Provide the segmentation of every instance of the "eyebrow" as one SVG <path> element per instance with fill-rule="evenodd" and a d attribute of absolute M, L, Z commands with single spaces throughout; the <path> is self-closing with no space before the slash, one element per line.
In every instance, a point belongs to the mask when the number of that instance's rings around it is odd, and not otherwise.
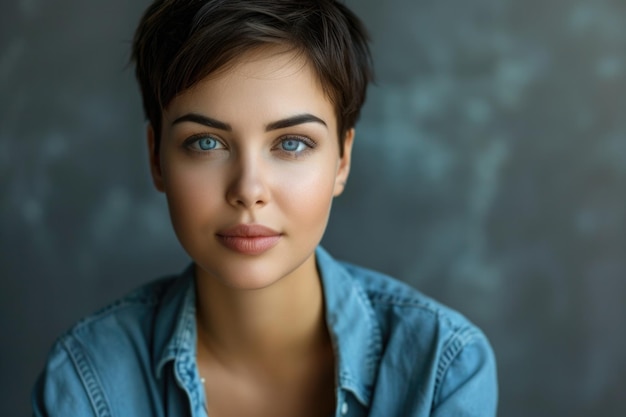
<path fill-rule="evenodd" d="M 291 127 L 302 124 L 309 123 L 317 123 L 321 124 L 326 127 L 328 126 L 323 120 L 311 114 L 303 114 L 297 115 L 283 119 L 270 123 L 266 127 L 266 131 L 276 130 Z"/>
<path fill-rule="evenodd" d="M 178 118 L 172 122 L 172 126 L 184 122 L 190 122 L 200 124 L 208 127 L 215 128 L 221 130 L 228 131 L 232 131 L 232 127 L 228 124 L 206 116 L 194 113 L 190 113 L 182 116 Z"/>
<path fill-rule="evenodd" d="M 269 131 L 287 128 L 306 123 L 317 123 L 322 125 L 328 127 L 325 121 L 309 113 L 304 113 L 276 121 L 270 123 L 266 125 L 265 130 Z M 178 118 L 172 122 L 172 126 L 184 122 L 190 122 L 225 131 L 232 131 L 232 126 L 227 123 L 202 115 L 195 113 L 189 113 Z"/>

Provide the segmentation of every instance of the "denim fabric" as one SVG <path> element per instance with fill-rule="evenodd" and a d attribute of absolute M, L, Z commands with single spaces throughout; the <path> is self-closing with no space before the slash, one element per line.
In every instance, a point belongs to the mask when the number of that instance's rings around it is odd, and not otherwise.
<path fill-rule="evenodd" d="M 484 334 L 461 315 L 441 305 L 408 286 L 382 274 L 333 260 L 322 248 L 317 248 L 316 256 L 324 291 L 327 324 L 333 341 L 337 360 L 336 417 L 474 416 L 487 417 L 496 415 L 497 392 L 496 369 L 493 352 Z M 122 417 L 135 416 L 206 417 L 204 392 L 196 366 L 195 291 L 192 266 L 179 276 L 166 278 L 147 285 L 80 322 L 56 342 L 52 349 L 45 369 L 37 381 L 32 396 L 34 416 L 58 417 Z"/>

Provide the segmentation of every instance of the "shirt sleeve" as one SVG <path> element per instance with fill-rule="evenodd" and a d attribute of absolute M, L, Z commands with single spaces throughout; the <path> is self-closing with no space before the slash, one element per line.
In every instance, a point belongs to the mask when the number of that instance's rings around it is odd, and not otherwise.
<path fill-rule="evenodd" d="M 85 388 L 84 379 L 79 372 L 71 355 L 62 341 L 58 341 L 51 351 L 46 366 L 35 383 L 32 393 L 32 408 L 34 417 L 96 417 L 92 403 L 92 399 Z"/>
<path fill-rule="evenodd" d="M 440 366 L 440 379 L 434 399 L 432 417 L 495 417 L 497 410 L 498 389 L 496 364 L 493 350 L 483 333 L 476 329 L 469 329 L 455 337 L 444 354 Z"/>

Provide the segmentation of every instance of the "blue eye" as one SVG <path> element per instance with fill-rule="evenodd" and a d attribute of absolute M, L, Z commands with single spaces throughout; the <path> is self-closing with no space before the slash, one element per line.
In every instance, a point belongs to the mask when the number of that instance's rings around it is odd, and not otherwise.
<path fill-rule="evenodd" d="M 287 138 L 289 139 L 285 139 L 281 142 L 281 146 L 282 150 L 289 152 L 301 152 L 309 146 L 301 140 L 299 139 L 291 138 Z"/>
<path fill-rule="evenodd" d="M 184 145 L 188 149 L 196 152 L 205 153 L 212 151 L 223 149 L 225 148 L 223 142 L 219 139 L 213 136 L 199 135 L 194 135 L 186 140 Z"/>
<path fill-rule="evenodd" d="M 198 147 L 202 150 L 211 150 L 215 149 L 218 145 L 219 143 L 216 139 L 209 137 L 205 137 L 198 140 L 197 141 Z"/>

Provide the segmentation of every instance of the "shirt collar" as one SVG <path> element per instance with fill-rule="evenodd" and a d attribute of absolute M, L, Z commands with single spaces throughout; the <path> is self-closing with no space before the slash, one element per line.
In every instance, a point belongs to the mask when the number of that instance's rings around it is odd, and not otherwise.
<path fill-rule="evenodd" d="M 318 247 L 316 251 L 317 263 L 322 281 L 326 306 L 326 318 L 338 361 L 338 382 L 341 388 L 351 391 L 363 405 L 369 406 L 378 365 L 382 349 L 382 340 L 381 331 L 375 316 L 373 307 L 360 283 L 348 272 L 344 266 L 334 260 L 323 248 Z"/>
<path fill-rule="evenodd" d="M 338 361 L 337 377 L 340 388 L 351 391 L 363 405 L 368 406 L 370 402 L 382 348 L 381 333 L 373 308 L 363 288 L 350 274 L 343 265 L 332 258 L 321 246 L 316 251 L 316 259 L 323 286 L 327 324 Z M 179 358 L 195 358 L 196 342 L 194 267 L 192 263 L 175 281 L 165 294 L 156 316 L 154 345 L 155 373 L 159 378 L 166 363 Z"/>
<path fill-rule="evenodd" d="M 194 266 L 192 263 L 179 275 L 165 293 L 156 313 L 153 351 L 155 360 L 155 373 L 159 379 L 165 364 L 180 357 L 195 358 L 196 344 L 195 306 Z"/>

